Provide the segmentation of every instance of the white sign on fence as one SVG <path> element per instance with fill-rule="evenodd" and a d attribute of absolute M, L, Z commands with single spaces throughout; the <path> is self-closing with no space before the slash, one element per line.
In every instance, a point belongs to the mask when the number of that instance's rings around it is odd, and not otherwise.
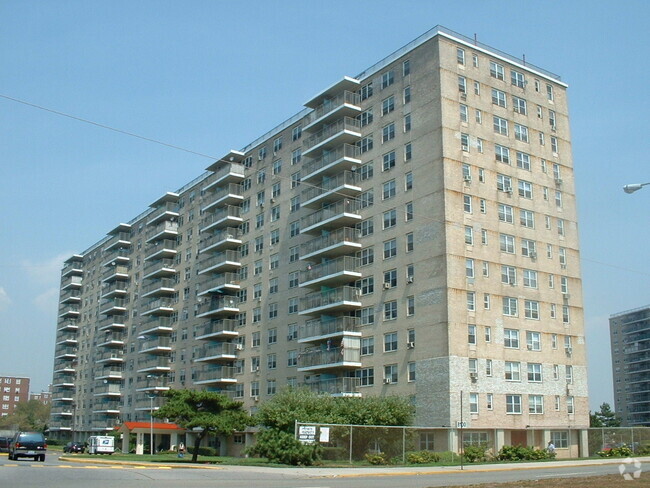
<path fill-rule="evenodd" d="M 330 432 L 330 428 L 328 427 L 322 427 L 320 428 L 319 437 L 319 442 L 323 443 L 327 443 L 329 442 Z"/>
<path fill-rule="evenodd" d="M 316 437 L 316 426 L 299 426 L 298 437 L 300 442 L 304 444 L 314 444 Z"/>

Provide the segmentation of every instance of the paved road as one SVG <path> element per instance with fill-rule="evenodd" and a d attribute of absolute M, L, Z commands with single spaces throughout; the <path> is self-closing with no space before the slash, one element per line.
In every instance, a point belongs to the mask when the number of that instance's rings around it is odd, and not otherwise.
<path fill-rule="evenodd" d="M 464 485 L 486 482 L 552 478 L 557 477 L 592 476 L 618 473 L 619 460 L 606 465 L 599 461 L 564 462 L 523 464 L 510 466 L 498 465 L 469 466 L 463 472 L 457 467 L 431 468 L 277 468 L 230 466 L 200 467 L 194 469 L 151 465 L 101 464 L 94 462 L 80 462 L 69 456 L 70 461 L 60 460 L 58 454 L 50 452 L 45 463 L 37 463 L 30 460 L 9 461 L 5 455 L 0 455 L 0 487 L 51 488 L 86 488 L 90 486 L 98 488 L 137 488 L 154 486 L 158 488 L 207 488 L 222 487 L 227 488 L 377 488 L 391 488 L 398 487 L 421 488 L 454 485 Z M 650 458 L 640 458 L 644 462 L 650 470 Z"/>

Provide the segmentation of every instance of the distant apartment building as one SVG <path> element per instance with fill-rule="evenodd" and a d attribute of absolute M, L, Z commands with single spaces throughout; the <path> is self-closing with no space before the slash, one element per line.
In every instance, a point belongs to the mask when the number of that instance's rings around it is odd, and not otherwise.
<path fill-rule="evenodd" d="M 51 392 L 47 391 L 42 391 L 39 393 L 34 393 L 30 394 L 30 400 L 35 400 L 40 402 L 45 405 L 49 405 L 51 401 Z"/>
<path fill-rule="evenodd" d="M 4 416 L 12 414 L 15 410 L 17 405 L 22 402 L 26 402 L 29 400 L 30 378 L 25 377 L 5 376 L 0 376 L 0 388 L 1 392 L 0 405 L 0 416 Z"/>
<path fill-rule="evenodd" d="M 612 315 L 609 320 L 612 357 L 615 411 L 621 416 L 623 426 L 650 426 L 650 305 Z"/>
<path fill-rule="evenodd" d="M 454 427 L 462 417 L 467 422 L 464 443 L 545 445 L 552 439 L 561 457 L 584 452 L 589 413 L 576 204 L 566 85 L 557 75 L 438 26 L 356 76 L 343 77 L 307 101 L 305 109 L 240 150 L 232 150 L 207 167 L 207 172 L 173 192 L 164 193 L 137 217 L 118 225 L 88 250 L 70 257 L 63 267 L 54 365 L 51 430 L 62 438 L 109 430 L 121 422 L 146 420 L 163 400 L 158 394 L 170 388 L 208 389 L 229 395 L 253 411 L 285 386 L 304 386 L 326 395 L 403 395 L 416 405 L 416 425 Z M 430 434 L 423 444 L 435 450 L 457 449 L 461 440 L 454 429 Z"/>

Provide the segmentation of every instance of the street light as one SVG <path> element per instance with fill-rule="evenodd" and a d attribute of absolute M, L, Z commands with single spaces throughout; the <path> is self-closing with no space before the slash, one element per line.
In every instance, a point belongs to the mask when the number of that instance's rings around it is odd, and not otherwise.
<path fill-rule="evenodd" d="M 149 393 L 148 396 L 150 400 L 150 452 L 153 457 L 154 451 L 154 446 L 153 423 L 153 400 L 157 395 L 154 393 Z M 150 374 L 146 376 L 147 379 L 156 377 Z M 147 382 L 147 386 L 149 386 L 149 382 Z"/>
<path fill-rule="evenodd" d="M 639 190 L 643 187 L 647 185 L 650 185 L 650 181 L 646 183 L 638 184 L 629 184 L 624 186 L 623 189 L 626 193 L 630 194 L 635 192 Z"/>

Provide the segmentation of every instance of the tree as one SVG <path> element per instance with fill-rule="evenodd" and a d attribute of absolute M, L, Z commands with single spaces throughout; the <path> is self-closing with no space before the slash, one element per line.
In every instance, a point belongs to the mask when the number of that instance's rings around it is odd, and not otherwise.
<path fill-rule="evenodd" d="M 12 429 L 26 431 L 44 432 L 47 428 L 47 424 L 50 414 L 50 407 L 37 400 L 32 400 L 18 403 L 14 412 L 10 415 L 0 418 L 0 429 Z"/>
<path fill-rule="evenodd" d="M 613 411 L 608 403 L 604 402 L 600 407 L 600 410 L 590 414 L 590 427 L 620 427 L 622 422 L 620 417 Z"/>
<path fill-rule="evenodd" d="M 202 440 L 210 433 L 217 435 L 227 436 L 232 435 L 235 431 L 242 430 L 252 424 L 251 418 L 242 408 L 243 403 L 233 401 L 224 395 L 219 393 L 205 391 L 183 390 L 175 390 L 171 389 L 165 393 L 166 403 L 153 414 L 158 418 L 168 418 L 180 426 L 188 430 L 198 430 L 193 449 L 192 462 L 196 462 Z"/>

